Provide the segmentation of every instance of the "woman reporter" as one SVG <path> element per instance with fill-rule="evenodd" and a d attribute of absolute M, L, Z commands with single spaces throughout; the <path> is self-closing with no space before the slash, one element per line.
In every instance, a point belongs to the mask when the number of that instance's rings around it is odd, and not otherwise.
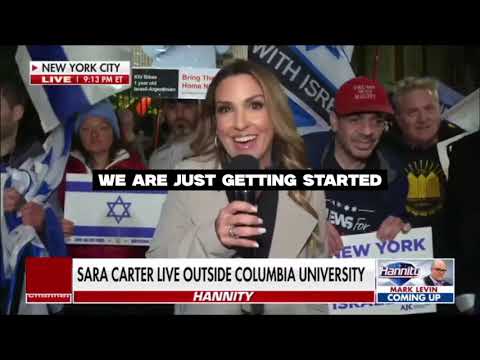
<path fill-rule="evenodd" d="M 245 257 L 280 258 L 301 258 L 328 257 L 325 198 L 323 191 L 284 191 L 270 190 L 256 193 L 258 206 L 242 201 L 233 201 L 228 192 L 212 191 L 172 191 L 168 194 L 154 238 L 147 253 L 147 257 L 226 258 Z M 275 76 L 262 67 L 249 61 L 237 60 L 219 71 L 208 89 L 202 122 L 202 130 L 192 145 L 194 156 L 177 165 L 178 169 L 224 169 L 237 155 L 250 155 L 257 159 L 261 169 L 303 169 L 307 167 L 302 139 L 297 132 L 287 98 Z M 256 307 L 235 304 L 221 305 L 193 304 L 176 306 L 176 313 L 199 313 L 238 314 L 255 312 Z M 263 307 L 262 313 L 268 314 L 281 313 L 327 313 L 327 305 L 289 304 L 268 304 Z M 256 249 L 255 253 L 248 249 Z"/>

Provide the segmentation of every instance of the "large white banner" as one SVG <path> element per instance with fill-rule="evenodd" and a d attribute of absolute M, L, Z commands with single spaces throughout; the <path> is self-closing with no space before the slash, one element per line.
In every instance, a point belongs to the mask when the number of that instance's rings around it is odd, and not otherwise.
<path fill-rule="evenodd" d="M 160 216 L 161 210 L 167 194 L 165 191 L 92 191 L 92 175 L 76 174 L 67 174 L 67 180 L 65 202 L 65 218 L 75 223 L 75 235 L 65 241 L 70 244 L 78 244 L 127 245 L 148 246 L 152 238 Z"/>
<path fill-rule="evenodd" d="M 432 235 L 430 226 L 422 228 L 412 228 L 408 234 L 400 233 L 395 239 L 383 242 L 377 239 L 376 232 L 341 237 L 345 246 L 337 258 L 353 258 L 402 259 L 433 258 Z M 398 315 L 436 312 L 436 305 L 412 304 L 329 304 L 329 313 L 336 315 L 354 314 L 371 315 Z"/>
<path fill-rule="evenodd" d="M 454 106 L 444 113 L 444 117 L 450 121 L 458 125 L 464 129 L 471 132 L 476 131 L 480 129 L 480 89 L 477 89 Z"/>
<path fill-rule="evenodd" d="M 329 129 L 330 124 L 329 115 L 333 111 L 335 94 L 340 86 L 355 76 L 350 62 L 353 51 L 353 46 L 330 45 L 292 45 L 288 46 L 266 45 L 253 45 L 248 47 L 248 59 L 266 67 L 274 73 L 280 81 L 289 99 L 289 103 L 294 115 L 298 131 L 302 135 L 314 132 L 325 131 Z"/>

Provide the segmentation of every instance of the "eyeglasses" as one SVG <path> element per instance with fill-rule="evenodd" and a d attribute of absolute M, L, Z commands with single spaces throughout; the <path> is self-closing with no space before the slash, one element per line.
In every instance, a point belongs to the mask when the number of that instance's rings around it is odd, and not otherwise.
<path fill-rule="evenodd" d="M 446 272 L 448 270 L 444 269 L 438 268 L 433 268 L 433 270 L 442 272 Z"/>

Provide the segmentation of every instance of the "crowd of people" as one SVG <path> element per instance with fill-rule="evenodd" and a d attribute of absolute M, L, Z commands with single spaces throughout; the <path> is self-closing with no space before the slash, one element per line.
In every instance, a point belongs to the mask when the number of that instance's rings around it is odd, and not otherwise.
<path fill-rule="evenodd" d="M 343 84 L 336 94 L 334 110 L 330 115 L 331 130 L 300 136 L 286 95 L 276 77 L 269 71 L 253 62 L 238 60 L 222 68 L 213 79 L 204 101 L 169 99 L 162 102 L 162 144 L 148 155 L 138 132 L 136 114 L 130 109 L 119 111 L 106 99 L 76 117 L 72 147 L 64 173 L 91 174 L 93 169 L 223 169 L 238 155 L 247 154 L 259 159 L 260 169 L 317 169 L 340 170 L 381 169 L 387 171 L 388 189 L 372 196 L 370 191 L 257 191 L 256 205 L 232 199 L 230 192 L 206 191 L 173 191 L 168 194 L 160 215 L 158 226 L 149 247 L 106 245 L 69 245 L 56 254 L 81 258 L 230 258 L 241 257 L 280 258 L 329 258 L 343 249 L 342 235 L 376 232 L 379 241 L 387 241 L 415 227 L 431 226 L 433 236 L 433 258 L 456 258 L 456 294 L 473 294 L 475 300 L 466 312 L 480 312 L 480 273 L 476 264 L 480 256 L 480 238 L 476 224 L 480 211 L 478 187 L 469 172 L 480 160 L 473 155 L 480 150 L 480 133 L 467 134 L 460 127 L 442 118 L 437 85 L 434 79 L 409 77 L 398 82 L 391 97 L 380 82 L 364 77 L 357 77 Z M 242 314 L 328 314 L 328 306 L 314 304 L 249 306 L 212 304 L 168 306 L 69 306 L 48 310 L 48 314 L 111 313 Z M 28 97 L 21 81 L 3 80 L 0 84 L 1 116 L 1 167 L 19 167 L 29 157 L 34 157 L 43 147 L 36 141 L 18 142 Z M 47 214 L 56 213 L 64 239 L 75 234 L 75 223 L 63 216 L 65 201 L 65 176 L 47 203 L 27 202 L 21 193 L 5 185 L 2 199 L 5 214 L 16 214 L 23 225 L 32 227 L 47 248 L 49 239 L 58 235 Z M 21 303 L 21 288 L 14 291 L 5 274 L 0 274 L 0 305 L 3 313 L 29 313 Z M 438 144 L 454 137 L 460 138 L 449 146 L 450 166 L 448 172 L 443 169 L 438 151 Z M 0 268 L 3 272 L 11 239 L 3 235 Z M 438 311 L 459 312 L 453 304 Z M 352 218 L 349 222 L 340 221 L 347 217 Z"/>

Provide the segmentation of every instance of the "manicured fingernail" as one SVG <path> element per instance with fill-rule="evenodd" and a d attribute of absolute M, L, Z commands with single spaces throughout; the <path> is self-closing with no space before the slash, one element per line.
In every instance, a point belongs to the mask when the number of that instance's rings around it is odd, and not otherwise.
<path fill-rule="evenodd" d="M 259 248 L 259 245 L 256 241 L 253 245 L 254 248 Z"/>
<path fill-rule="evenodd" d="M 258 224 L 263 224 L 263 219 L 259 218 L 258 219 Z"/>
<path fill-rule="evenodd" d="M 252 206 L 252 211 L 254 212 L 258 212 L 258 207 L 256 206 Z"/>
<path fill-rule="evenodd" d="M 263 234 L 266 233 L 266 228 L 258 228 L 258 232 L 259 234 Z"/>

